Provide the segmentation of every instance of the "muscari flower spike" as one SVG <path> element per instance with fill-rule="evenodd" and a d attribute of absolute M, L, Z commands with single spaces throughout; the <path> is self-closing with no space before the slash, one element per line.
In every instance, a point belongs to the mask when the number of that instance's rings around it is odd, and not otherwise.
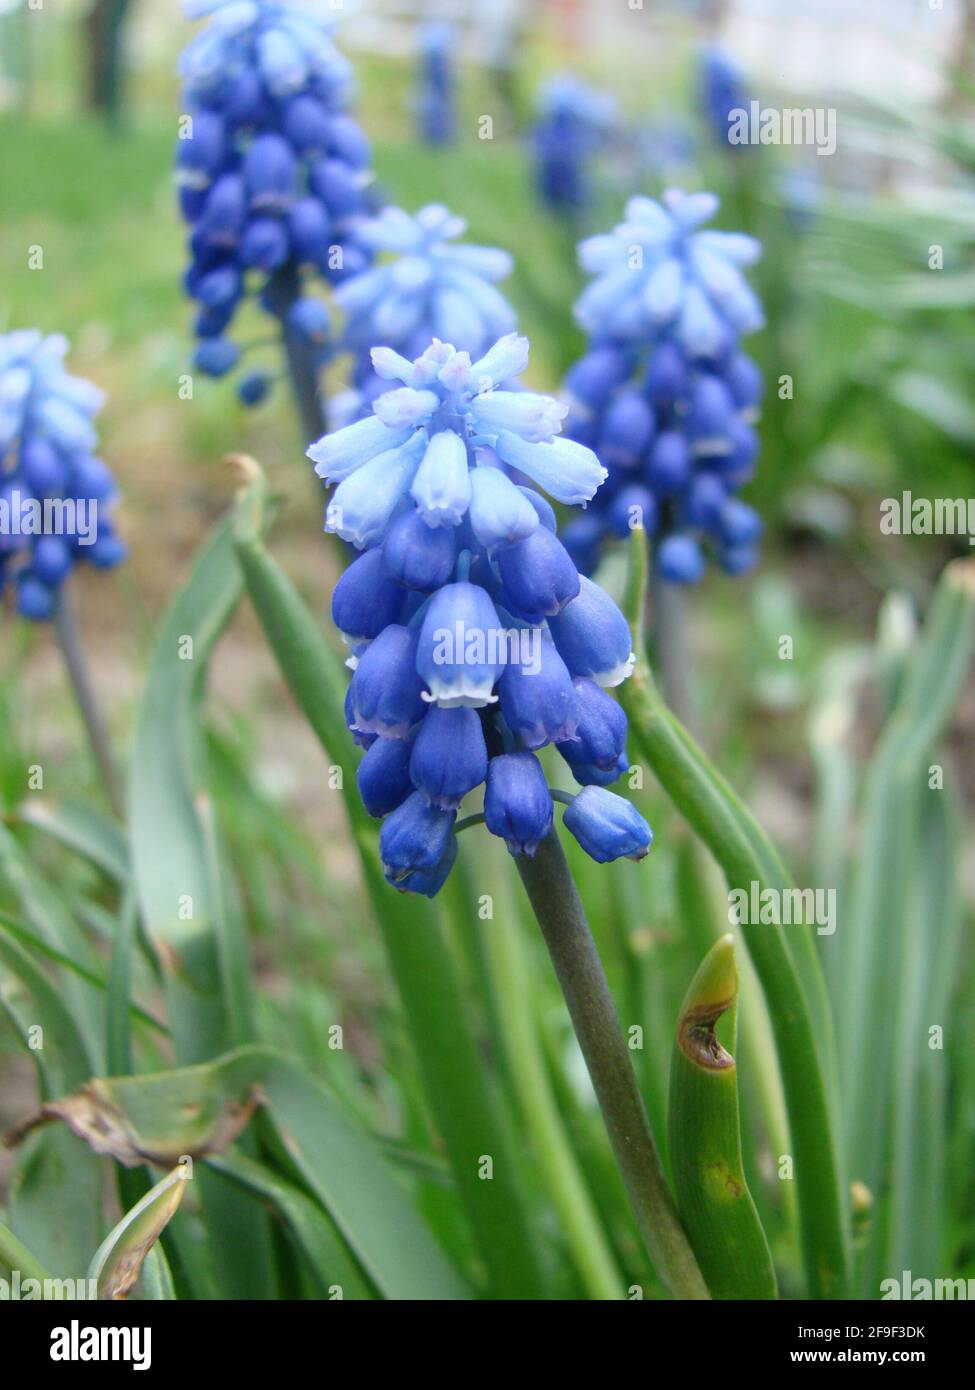
<path fill-rule="evenodd" d="M 572 75 L 564 74 L 548 80 L 540 89 L 538 101 L 539 116 L 532 134 L 538 192 L 543 201 L 555 212 L 576 212 L 587 205 L 591 198 L 591 167 L 594 156 L 605 146 L 617 121 L 616 107 L 612 100 Z"/>
<path fill-rule="evenodd" d="M 209 24 L 187 45 L 180 62 L 188 120 L 177 144 L 176 175 L 182 214 L 190 227 L 186 293 L 197 302 L 195 367 L 209 375 L 223 377 L 239 366 L 242 348 L 226 335 L 241 303 L 251 294 L 322 361 L 328 350 L 330 326 L 326 304 L 309 291 L 316 277 L 333 284 L 364 269 L 369 255 L 355 239 L 356 224 L 370 209 L 370 148 L 359 126 L 346 110 L 351 91 L 350 65 L 334 46 L 327 6 L 289 0 L 183 0 L 189 18 L 209 18 Z M 267 396 L 272 376 L 258 369 L 241 378 L 237 393 L 244 404 L 255 405 Z"/>
<path fill-rule="evenodd" d="M 554 511 L 539 489 L 568 506 L 589 503 L 606 474 L 593 451 L 560 435 L 565 408 L 551 397 L 509 387 L 528 364 L 528 341 L 513 333 L 500 338 L 478 360 L 437 338 L 413 361 L 386 346 L 372 349 L 373 368 L 390 387 L 373 402 L 372 414 L 320 439 L 307 450 L 319 476 L 334 486 L 324 525 L 361 551 L 335 586 L 331 615 L 348 646 L 353 674 L 346 702 L 348 727 L 367 750 L 358 771 L 359 792 L 369 813 L 383 818 L 379 845 L 387 879 L 396 887 L 433 896 L 445 881 L 456 855 L 456 820 L 461 800 L 484 785 L 484 818 L 489 831 L 504 839 L 511 853 L 532 855 L 553 824 L 552 797 L 537 753 L 555 743 L 580 787 L 599 790 L 600 797 L 576 796 L 566 823 L 587 852 L 603 862 L 623 856 L 641 858 L 649 849 L 651 830 L 630 804 L 604 788 L 626 770 L 626 716 L 608 690 L 629 676 L 634 661 L 627 623 L 610 597 L 578 572 L 557 537 Z"/>
<path fill-rule="evenodd" d="M 762 325 L 761 305 L 740 271 L 760 255 L 760 244 L 749 236 L 700 228 L 717 211 L 718 199 L 708 193 L 686 194 L 673 190 L 659 204 L 643 197 L 629 201 L 625 221 L 610 233 L 582 242 L 579 260 L 595 276 L 576 304 L 576 318 L 589 334 L 589 348 L 567 373 L 564 390 L 571 411 L 565 428 L 571 437 L 595 449 L 610 474 L 588 514 L 568 525 L 562 538 L 582 572 L 592 573 L 606 538 L 623 538 L 637 525 L 653 538 L 655 563 L 663 578 L 676 583 L 696 583 L 706 571 L 706 547 L 728 574 L 741 574 L 755 565 L 762 526 L 758 514 L 735 495 L 753 475 L 759 446 L 755 427 L 762 391 L 761 373 L 739 346 L 740 336 Z"/>
<path fill-rule="evenodd" d="M 515 311 L 495 285 L 513 269 L 510 254 L 498 248 L 457 242 L 466 229 L 466 221 L 441 204 L 430 204 L 412 215 L 393 205 L 359 224 L 357 235 L 362 245 L 380 261 L 337 288 L 335 297 L 347 320 L 342 345 L 353 353 L 352 389 L 333 403 L 332 420 L 337 426 L 368 410 L 374 399 L 386 389 L 386 381 L 373 367 L 369 349 L 379 341 L 412 361 L 436 338 L 478 358 L 499 338 L 515 329 Z"/>
<path fill-rule="evenodd" d="M 59 588 L 77 563 L 85 561 L 100 569 L 112 568 L 125 558 L 126 547 L 117 535 L 108 512 L 116 498 L 116 486 L 107 465 L 95 454 L 97 442 L 94 420 L 103 403 L 103 395 L 92 383 L 69 374 L 64 365 L 67 339 L 34 331 L 15 331 L 0 337 L 0 593 L 9 585 L 15 589 L 17 610 L 23 617 L 40 622 L 53 617 Z"/>
<path fill-rule="evenodd" d="M 697 82 L 699 104 L 706 123 L 715 141 L 723 148 L 734 151 L 745 147 L 731 143 L 729 138 L 732 114 L 736 110 L 747 109 L 749 99 L 746 94 L 744 75 L 728 53 L 718 45 L 706 44 L 701 47 L 698 57 Z"/>
<path fill-rule="evenodd" d="M 439 22 L 430 22 L 421 26 L 419 34 L 419 78 L 415 101 L 416 113 L 420 137 L 428 144 L 439 145 L 450 143 L 454 138 L 456 122 L 454 99 L 453 55 L 455 36 L 451 25 Z"/>

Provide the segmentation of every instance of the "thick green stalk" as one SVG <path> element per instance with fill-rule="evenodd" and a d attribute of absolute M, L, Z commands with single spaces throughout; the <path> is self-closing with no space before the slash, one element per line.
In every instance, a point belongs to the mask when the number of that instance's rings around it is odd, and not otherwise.
<path fill-rule="evenodd" d="M 631 1062 L 599 956 L 557 834 L 553 831 L 540 845 L 534 858 L 518 857 L 519 872 L 544 937 L 565 999 L 638 1225 L 657 1274 L 675 1298 L 704 1301 L 710 1296 L 681 1224 L 668 1189 Z"/>
<path fill-rule="evenodd" d="M 522 1121 L 537 1154 L 539 1165 L 573 1254 L 578 1272 L 592 1299 L 617 1300 L 625 1297 L 621 1277 L 558 1113 L 536 1031 L 529 970 L 505 877 L 499 872 L 495 894 L 495 917 L 483 930 L 486 961 L 500 1005 L 498 1019 L 511 1077 L 518 1097 Z"/>
<path fill-rule="evenodd" d="M 810 1293 L 821 1298 L 844 1298 L 849 1278 L 846 1218 L 836 1138 L 832 1033 L 824 986 L 813 942 L 806 928 L 792 927 L 789 941 L 780 927 L 741 923 L 741 931 L 765 993 L 777 1045 L 791 1127 L 804 1254 Z M 642 655 L 631 678 L 621 686 L 621 701 L 629 716 L 631 733 L 666 792 L 716 858 L 732 891 L 774 888 L 780 892 L 790 884 L 779 857 L 747 809 L 665 705 Z M 632 541 L 627 610 L 631 621 L 638 630 L 646 564 L 644 538 L 636 532 Z"/>
<path fill-rule="evenodd" d="M 742 1160 L 736 1063 L 732 1051 L 717 1038 L 718 1020 L 731 1047 L 735 1045 L 738 986 L 732 935 L 726 934 L 714 944 L 693 979 L 682 1004 L 672 1056 L 669 1108 L 671 1164 L 680 1215 L 713 1297 L 721 1299 L 775 1299 L 778 1291 L 768 1243 L 746 1181 Z"/>

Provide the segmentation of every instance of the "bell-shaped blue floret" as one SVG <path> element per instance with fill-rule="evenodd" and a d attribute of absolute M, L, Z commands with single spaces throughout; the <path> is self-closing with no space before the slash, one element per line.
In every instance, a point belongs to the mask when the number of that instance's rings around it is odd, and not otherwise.
<path fill-rule="evenodd" d="M 599 863 L 606 863 L 624 857 L 639 861 L 649 852 L 653 837 L 651 828 L 632 803 L 602 787 L 590 785 L 583 788 L 566 809 L 563 822 L 587 854 Z"/>
<path fill-rule="evenodd" d="M 404 595 L 402 589 L 385 571 L 381 549 L 376 548 L 364 552 L 343 572 L 333 591 L 331 608 L 332 620 L 349 645 L 356 645 L 377 637 L 389 624 L 397 621 L 402 611 Z"/>
<path fill-rule="evenodd" d="M 484 804 L 485 823 L 492 834 L 504 839 L 512 855 L 525 854 L 533 858 L 540 842 L 551 832 L 553 821 L 553 803 L 541 764 L 532 752 L 499 755 L 491 759 L 488 768 Z"/>
<path fill-rule="evenodd" d="M 551 640 L 539 627 L 521 634 L 530 639 L 526 650 L 520 653 L 521 659 L 507 664 L 499 683 L 501 709 L 508 726 L 527 748 L 536 749 L 550 742 L 560 742 L 574 737 L 578 714 L 575 694 L 570 673 Z"/>
<path fill-rule="evenodd" d="M 410 765 L 410 773 L 414 786 L 424 794 L 432 804 L 447 809 L 456 809 L 465 795 L 483 782 L 487 772 L 487 752 L 479 714 L 472 708 L 441 708 L 433 705 L 427 712 L 421 724 L 414 744 Z"/>
<path fill-rule="evenodd" d="M 466 582 L 457 582 L 440 589 L 431 600 L 423 619 L 417 651 L 417 670 L 429 689 L 426 699 L 446 707 L 459 706 L 481 707 L 495 701 L 494 688 L 505 666 L 506 634 L 490 596 L 481 586 Z"/>
<path fill-rule="evenodd" d="M 455 529 L 448 527 L 430 528 L 415 509 L 405 511 L 394 520 L 382 545 L 383 567 L 386 575 L 407 589 L 423 592 L 431 592 L 440 588 L 448 582 L 453 572 L 456 556 Z"/>
<path fill-rule="evenodd" d="M 406 627 L 390 623 L 362 653 L 350 686 L 354 726 L 360 732 L 377 734 L 390 738 L 405 738 L 423 715 L 426 707 L 421 696 L 422 684 L 416 669 L 417 642 L 415 634 Z"/>
<path fill-rule="evenodd" d="M 413 743 L 408 739 L 376 737 L 367 750 L 357 770 L 356 777 L 358 789 L 364 806 L 371 816 L 381 818 L 403 803 L 414 791 L 409 769 Z"/>
<path fill-rule="evenodd" d="M 599 685 L 610 687 L 620 684 L 632 671 L 635 659 L 628 626 L 620 610 L 606 592 L 584 576 L 580 580 L 580 594 L 558 614 L 549 620 L 549 627 L 556 646 L 572 675 L 588 676 Z"/>
<path fill-rule="evenodd" d="M 504 603 L 521 618 L 536 622 L 556 614 L 580 592 L 580 579 L 575 563 L 561 542 L 545 527 L 540 525 L 527 538 L 500 550 L 497 555 L 498 570 L 504 587 Z"/>
<path fill-rule="evenodd" d="M 457 812 L 433 806 L 421 791 L 416 791 L 386 817 L 380 831 L 380 853 L 385 874 L 390 883 L 399 884 L 409 875 L 417 871 L 429 871 L 436 867 L 447 850 Z"/>

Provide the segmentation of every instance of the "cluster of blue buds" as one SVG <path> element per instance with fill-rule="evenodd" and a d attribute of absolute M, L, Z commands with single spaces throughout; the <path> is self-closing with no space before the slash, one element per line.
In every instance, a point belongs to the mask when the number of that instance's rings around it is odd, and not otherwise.
<path fill-rule="evenodd" d="M 532 855 L 553 825 L 553 801 L 537 751 L 554 743 L 582 788 L 567 810 L 564 822 L 586 851 L 601 862 L 647 854 L 651 829 L 628 801 L 605 789 L 627 769 L 625 714 L 608 691 L 632 670 L 631 638 L 625 619 L 608 595 L 579 572 L 556 535 L 555 515 L 539 488 L 566 505 L 587 504 L 606 474 L 592 450 L 560 435 L 565 408 L 551 397 L 498 386 L 515 380 L 528 362 L 528 341 L 509 333 L 472 363 L 471 355 L 437 339 L 412 362 L 387 346 L 372 349 L 374 370 L 393 386 L 374 401 L 372 414 L 322 438 L 307 451 L 322 479 L 336 486 L 327 506 L 325 526 L 361 550 L 332 594 L 332 617 L 351 651 L 346 713 L 349 727 L 366 752 L 358 772 L 359 791 L 369 814 L 383 818 L 379 847 L 387 879 L 398 888 L 434 896 L 448 876 L 456 854 L 455 824 L 461 800 L 484 784 L 484 822 L 516 854 Z"/>
<path fill-rule="evenodd" d="M 333 402 L 333 423 L 338 424 L 370 409 L 374 399 L 388 388 L 385 380 L 374 370 L 369 349 L 380 341 L 410 360 L 422 353 L 434 337 L 478 358 L 500 337 L 515 329 L 516 312 L 495 285 L 512 271 L 512 258 L 502 249 L 456 242 L 466 229 L 466 221 L 440 204 L 431 204 L 412 216 L 394 205 L 360 224 L 357 234 L 362 245 L 378 259 L 375 265 L 339 286 L 334 297 L 347 318 L 342 345 L 353 353 L 352 391 Z"/>
<path fill-rule="evenodd" d="M 180 63 L 187 113 L 177 146 L 176 168 L 181 210 L 190 228 L 186 291 L 197 304 L 195 366 L 206 374 L 223 377 L 238 366 L 242 348 L 226 334 L 241 302 L 250 293 L 314 354 L 324 355 L 329 340 L 329 316 L 325 303 L 307 290 L 316 276 L 334 284 L 364 268 L 368 257 L 353 236 L 357 220 L 369 210 L 370 148 L 359 126 L 345 109 L 350 95 L 350 67 L 333 44 L 329 25 L 311 9 L 288 0 L 183 0 L 189 17 L 211 16 L 209 25 L 187 46 Z M 240 380 L 239 395 L 245 404 L 256 404 L 266 396 L 272 378 L 256 370 Z"/>
<path fill-rule="evenodd" d="M 758 514 L 735 495 L 753 475 L 759 446 L 755 426 L 763 385 L 757 365 L 739 349 L 740 336 L 762 325 L 761 304 L 740 271 L 760 255 L 760 244 L 746 235 L 699 229 L 717 211 L 718 201 L 712 194 L 668 191 L 662 204 L 640 196 L 628 202 L 625 221 L 609 233 L 580 243 L 580 262 L 594 277 L 577 302 L 575 316 L 590 338 L 586 353 L 570 370 L 564 383 L 570 411 L 566 433 L 596 450 L 610 475 L 591 510 L 566 528 L 563 539 L 582 572 L 593 572 L 604 540 L 641 526 L 654 541 L 655 563 L 662 577 L 674 583 L 696 583 L 706 571 L 705 542 L 727 573 L 740 574 L 755 565 L 762 526 Z"/>
<path fill-rule="evenodd" d="M 67 346 L 64 337 L 21 330 L 0 336 L 0 591 L 14 585 L 18 613 L 38 622 L 53 617 L 59 588 L 80 560 L 104 570 L 123 561 L 126 551 L 107 514 L 116 496 L 114 481 L 105 463 L 95 455 L 97 440 L 93 421 L 103 403 L 102 393 L 90 382 L 67 373 L 63 361 Z"/>
<path fill-rule="evenodd" d="M 434 145 L 447 144 L 453 140 L 456 126 L 453 63 L 454 32 L 449 24 L 432 22 L 422 25 L 419 36 L 419 81 L 415 101 L 420 136 L 426 142 Z"/>
<path fill-rule="evenodd" d="M 715 142 L 725 149 L 736 150 L 746 147 L 731 142 L 729 138 L 733 111 L 748 110 L 748 98 L 745 91 L 744 75 L 727 52 L 716 44 L 702 45 L 698 59 L 697 82 L 699 105 L 706 124 Z"/>
<path fill-rule="evenodd" d="M 542 200 L 557 213 L 576 213 L 591 201 L 591 168 L 593 159 L 607 144 L 616 125 L 617 113 L 612 100 L 571 75 L 560 75 L 543 84 L 538 99 L 539 116 L 533 132 L 537 189 Z"/>

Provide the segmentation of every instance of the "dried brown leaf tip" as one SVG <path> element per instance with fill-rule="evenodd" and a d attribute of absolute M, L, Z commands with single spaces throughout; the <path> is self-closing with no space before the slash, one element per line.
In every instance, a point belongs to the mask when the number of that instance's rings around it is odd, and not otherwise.
<path fill-rule="evenodd" d="M 717 941 L 695 976 L 685 997 L 677 1029 L 677 1043 L 683 1053 L 696 1064 L 708 1070 L 719 1071 L 735 1066 L 735 1060 L 719 1041 L 716 1034 L 716 1026 L 720 1018 L 735 1002 L 737 995 L 737 974 L 734 957 L 734 939 L 730 932 Z"/>

